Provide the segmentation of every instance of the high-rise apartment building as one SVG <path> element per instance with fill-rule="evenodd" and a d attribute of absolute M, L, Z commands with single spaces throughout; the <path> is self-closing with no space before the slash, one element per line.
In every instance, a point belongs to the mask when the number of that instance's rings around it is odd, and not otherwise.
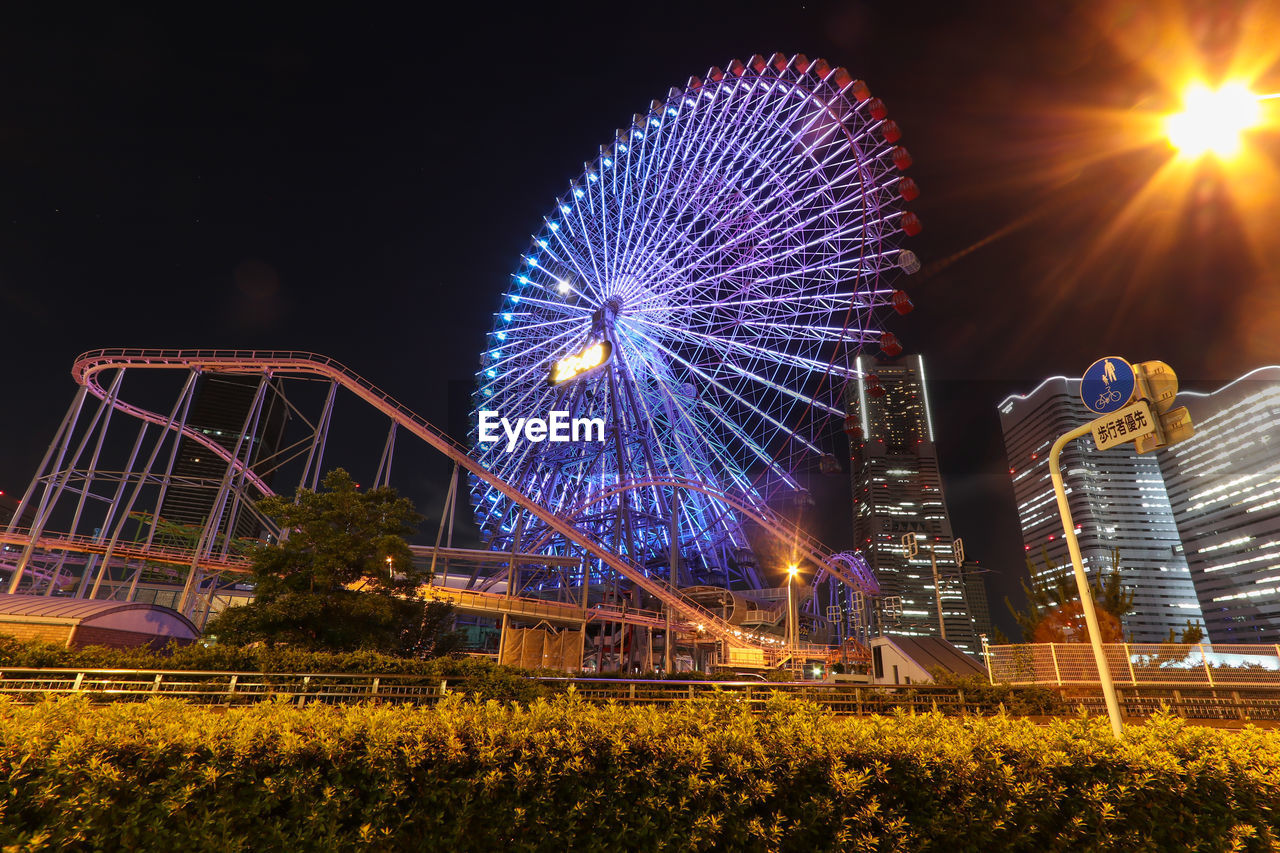
<path fill-rule="evenodd" d="M 1090 436 L 1069 443 L 1062 452 L 1061 463 L 1069 504 L 1088 576 L 1109 572 L 1117 552 L 1123 585 L 1134 594 L 1133 610 L 1121 620 L 1125 636 L 1136 642 L 1159 642 L 1190 624 L 1203 625 L 1203 616 L 1181 544 L 1160 465 L 1154 454 L 1138 455 L 1130 444 L 1099 453 Z M 1025 549 L 1037 570 L 1031 576 L 1033 587 L 1046 587 L 1054 574 L 1071 566 L 1048 464 L 1050 447 L 1061 435 L 1094 419 L 1079 398 L 1080 380 L 1054 376 L 1028 394 L 1009 397 L 998 406 Z"/>
<path fill-rule="evenodd" d="M 849 387 L 848 411 L 857 425 L 851 437 L 855 538 L 880 582 L 882 600 L 897 604 L 879 613 L 879 629 L 884 633 L 918 636 L 940 636 L 940 621 L 948 641 L 976 655 L 979 651 L 974 624 L 969 612 L 965 573 L 955 565 L 953 532 L 945 503 L 929 408 L 924 363 L 919 355 L 890 364 L 876 364 L 860 357 L 856 365 L 861 379 Z M 909 558 L 903 543 L 904 534 L 916 537 L 919 552 Z M 935 589 L 935 562 L 938 581 Z"/>
<path fill-rule="evenodd" d="M 1280 366 L 1257 369 L 1211 394 L 1182 393 L 1177 400 L 1189 408 L 1196 432 L 1193 437 L 1157 453 L 1188 565 L 1212 642 L 1280 642 Z"/>

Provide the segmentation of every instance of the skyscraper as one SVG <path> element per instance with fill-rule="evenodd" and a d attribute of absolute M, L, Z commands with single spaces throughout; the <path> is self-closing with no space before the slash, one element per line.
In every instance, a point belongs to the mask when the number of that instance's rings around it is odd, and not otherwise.
<path fill-rule="evenodd" d="M 1162 473 L 1154 454 L 1138 455 L 1130 444 L 1099 453 L 1090 436 L 1068 443 L 1061 455 L 1064 483 L 1087 575 L 1110 571 L 1116 551 L 1124 587 L 1134 593 L 1133 610 L 1121 620 L 1124 634 L 1136 642 L 1158 642 L 1168 639 L 1170 629 L 1181 632 L 1189 622 L 1201 626 L 1203 618 L 1182 548 Z M 1047 587 L 1055 574 L 1071 566 L 1048 464 L 1049 449 L 1059 436 L 1093 419 L 1079 397 L 1080 380 L 1053 376 L 1027 395 L 1013 395 L 1000 404 L 999 410 L 1025 549 L 1037 570 L 1032 573 L 1032 587 Z M 1049 566 L 1043 565 L 1042 553 L 1048 554 Z"/>
<path fill-rule="evenodd" d="M 900 606 L 880 613 L 881 632 L 915 636 L 939 636 L 939 598 L 946 639 L 969 652 L 978 654 L 976 634 L 968 605 L 964 573 L 955 565 L 954 538 L 944 499 L 922 358 L 914 355 L 893 364 L 876 364 L 860 357 L 856 362 L 860 380 L 849 387 L 848 411 L 855 426 L 850 424 L 855 540 L 875 572 L 881 586 L 882 600 L 895 600 Z M 903 543 L 904 534 L 916 537 L 919 552 L 909 558 Z M 935 563 L 940 593 L 935 595 Z"/>
<path fill-rule="evenodd" d="M 1183 393 L 1178 400 L 1189 408 L 1196 430 L 1194 437 L 1157 453 L 1189 568 L 1212 642 L 1280 642 L 1280 366 L 1257 369 L 1211 394 Z"/>

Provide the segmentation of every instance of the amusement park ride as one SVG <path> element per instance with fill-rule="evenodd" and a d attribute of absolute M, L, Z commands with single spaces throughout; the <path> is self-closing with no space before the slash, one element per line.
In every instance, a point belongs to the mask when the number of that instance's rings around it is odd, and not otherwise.
<path fill-rule="evenodd" d="M 398 434 L 408 433 L 451 461 L 454 470 L 434 544 L 413 549 L 432 579 L 422 593 L 453 603 L 461 615 L 499 631 L 502 657 L 527 662 L 534 640 L 566 668 L 796 665 L 806 660 L 864 660 L 879 585 L 859 553 L 831 553 L 788 520 L 787 508 L 804 502 L 808 474 L 836 470 L 856 354 L 871 345 L 892 358 L 902 347 L 880 324 L 884 314 L 911 308 L 891 279 L 920 265 L 899 243 L 921 226 L 900 204 L 917 196 L 898 128 L 864 83 L 820 60 L 776 54 L 709 70 L 631 118 L 554 204 L 512 278 L 481 352 L 469 445 L 459 443 L 329 357 L 302 352 L 102 349 L 79 356 L 72 370 L 79 389 L 0 544 L 7 592 L 132 600 L 144 589 L 168 589 L 175 608 L 201 622 L 223 590 L 244 582 L 243 530 L 266 538 L 280 533 L 254 506 L 263 495 L 315 487 L 333 452 L 335 412 L 354 398 L 358 418 L 379 417 L 387 436 L 373 485 L 390 484 Z M 576 441 L 484 439 L 481 417 L 542 418 L 554 413 L 603 424 L 599 433 Z M 208 383 L 236 382 L 245 390 L 233 430 L 212 430 L 192 413 Z M 453 522 L 463 476 L 486 549 L 453 547 Z M 200 522 L 177 526 L 168 514 L 178 494 L 200 494 Z"/>

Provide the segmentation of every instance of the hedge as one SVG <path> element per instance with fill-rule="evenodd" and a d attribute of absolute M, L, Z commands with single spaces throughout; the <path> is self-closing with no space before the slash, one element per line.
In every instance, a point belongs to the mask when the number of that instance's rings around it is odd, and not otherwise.
<path fill-rule="evenodd" d="M 4 849 L 201 850 L 658 850 L 1059 851 L 1270 850 L 1280 835 L 1280 734 L 1250 728 L 1235 732 L 1198 728 L 1166 715 L 1113 740 L 1105 720 L 1077 718 L 1042 726 L 1007 717 L 957 718 L 932 715 L 834 719 L 812 705 L 774 698 L 764 714 L 751 714 L 728 695 L 666 709 L 590 705 L 572 693 L 526 706 L 452 698 L 430 709 L 390 706 L 304 707 L 267 704 L 218 713 L 172 700 L 93 707 L 78 697 L 23 707 L 0 701 L 0 770 L 6 795 L 0 802 L 0 844 Z"/>

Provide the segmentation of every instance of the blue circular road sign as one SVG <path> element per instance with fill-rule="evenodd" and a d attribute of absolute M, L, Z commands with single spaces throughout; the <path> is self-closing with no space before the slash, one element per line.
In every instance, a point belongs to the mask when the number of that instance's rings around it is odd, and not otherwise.
<path fill-rule="evenodd" d="M 1136 385 L 1134 369 L 1125 359 L 1113 356 L 1096 360 L 1085 372 L 1081 381 L 1081 398 L 1087 408 L 1099 414 L 1105 414 L 1116 411 L 1129 403 L 1133 397 Z"/>

